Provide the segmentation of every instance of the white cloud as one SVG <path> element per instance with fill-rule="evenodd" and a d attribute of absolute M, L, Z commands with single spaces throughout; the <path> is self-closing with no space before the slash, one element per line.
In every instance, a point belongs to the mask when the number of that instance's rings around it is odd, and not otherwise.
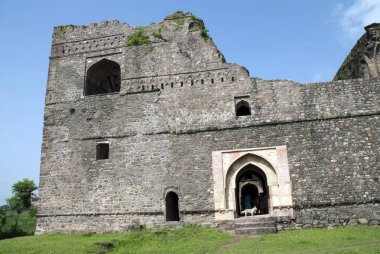
<path fill-rule="evenodd" d="M 339 4 L 337 9 L 341 12 L 340 17 L 340 24 L 344 30 L 347 35 L 351 37 L 359 37 L 364 32 L 363 28 L 371 23 L 380 22 L 380 0 L 355 0 L 353 5 L 349 6 L 350 7 L 346 8 Z"/>

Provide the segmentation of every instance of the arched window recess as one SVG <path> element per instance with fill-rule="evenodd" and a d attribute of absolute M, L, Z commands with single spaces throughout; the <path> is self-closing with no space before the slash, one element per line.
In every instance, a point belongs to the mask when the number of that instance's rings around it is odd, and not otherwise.
<path fill-rule="evenodd" d="M 240 100 L 236 105 L 235 108 L 236 112 L 236 116 L 244 116 L 251 115 L 251 110 L 250 106 L 248 102 L 244 100 Z"/>
<path fill-rule="evenodd" d="M 85 95 L 93 95 L 120 92 L 121 81 L 120 66 L 119 64 L 113 61 L 107 59 L 103 59 L 93 65 L 87 70 L 85 90 Z"/>

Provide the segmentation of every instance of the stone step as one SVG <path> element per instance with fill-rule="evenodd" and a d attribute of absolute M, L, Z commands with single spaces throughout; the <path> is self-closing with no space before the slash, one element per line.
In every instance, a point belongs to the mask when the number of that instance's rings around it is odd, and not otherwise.
<path fill-rule="evenodd" d="M 264 221 L 262 222 L 238 222 L 234 224 L 235 228 L 235 229 L 240 228 L 244 228 L 261 227 L 259 228 L 268 227 L 274 227 L 275 225 L 273 221 Z"/>
<path fill-rule="evenodd" d="M 234 220 L 237 222 L 244 222 L 248 221 L 257 222 L 264 222 L 262 221 L 268 222 L 266 221 L 274 222 L 275 220 L 275 218 L 274 217 L 262 216 L 255 216 L 251 217 L 247 216 L 249 217 L 241 217 Z"/>
<path fill-rule="evenodd" d="M 257 235 L 269 233 L 276 233 L 277 231 L 275 227 L 249 227 L 245 228 L 238 228 L 234 230 L 235 234 L 253 235 Z"/>

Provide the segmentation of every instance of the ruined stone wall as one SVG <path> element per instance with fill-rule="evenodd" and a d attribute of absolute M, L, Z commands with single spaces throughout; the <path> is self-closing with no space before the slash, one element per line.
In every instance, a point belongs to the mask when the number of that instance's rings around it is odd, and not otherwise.
<path fill-rule="evenodd" d="M 374 23 L 365 27 L 366 32 L 357 42 L 349 54 L 346 58 L 336 74 L 333 80 L 339 80 L 352 79 L 374 77 L 378 77 L 380 72 L 380 23 Z"/>
<path fill-rule="evenodd" d="M 114 22 L 84 27 L 55 28 L 46 97 L 45 117 L 41 165 L 40 188 L 41 203 L 39 208 L 37 232 L 82 231 L 114 231 L 123 230 L 140 223 L 152 227 L 163 225 L 165 213 L 165 195 L 169 190 L 178 193 L 181 221 L 197 223 L 212 221 L 214 209 L 211 151 L 287 145 L 289 166 L 293 189 L 294 206 L 297 212 L 296 224 L 324 225 L 316 214 L 322 209 L 335 210 L 330 214 L 340 214 L 340 209 L 356 205 L 372 207 L 367 219 L 375 224 L 378 219 L 380 148 L 380 92 L 379 79 L 363 79 L 311 84 L 301 84 L 284 80 L 268 81 L 251 78 L 243 67 L 227 63 L 210 39 L 201 36 L 202 26 L 197 30 L 188 27 L 197 20 L 189 14 L 145 28 L 151 39 L 149 45 L 128 46 L 128 39 L 136 30 L 128 25 Z M 103 58 L 118 62 L 121 68 L 121 91 L 116 94 L 83 96 L 86 72 L 90 66 Z M 97 141 L 110 141 L 110 157 L 106 160 L 95 160 Z M 235 113 L 235 103 L 242 98 L 250 103 L 252 115 L 237 117 Z M 344 213 L 348 220 L 362 218 L 356 213 Z M 161 36 L 153 36 L 150 31 L 160 31 Z"/>

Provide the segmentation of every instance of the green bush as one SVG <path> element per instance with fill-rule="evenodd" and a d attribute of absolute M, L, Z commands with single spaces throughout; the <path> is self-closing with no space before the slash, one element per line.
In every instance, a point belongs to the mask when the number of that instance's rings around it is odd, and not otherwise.
<path fill-rule="evenodd" d="M 188 27 L 190 31 L 195 31 L 200 30 L 200 34 L 202 38 L 206 41 L 210 39 L 210 36 L 208 34 L 208 30 L 206 28 L 203 20 L 198 18 L 192 15 L 190 25 L 193 22 L 197 23 L 197 26 Z"/>
<path fill-rule="evenodd" d="M 186 14 L 182 11 L 177 11 L 174 13 L 169 15 L 164 19 L 177 19 L 186 17 Z"/>
<path fill-rule="evenodd" d="M 136 32 L 128 37 L 127 44 L 127 46 L 135 46 L 146 45 L 151 43 L 148 35 L 145 33 L 144 28 L 143 26 L 140 26 L 136 28 Z"/>

